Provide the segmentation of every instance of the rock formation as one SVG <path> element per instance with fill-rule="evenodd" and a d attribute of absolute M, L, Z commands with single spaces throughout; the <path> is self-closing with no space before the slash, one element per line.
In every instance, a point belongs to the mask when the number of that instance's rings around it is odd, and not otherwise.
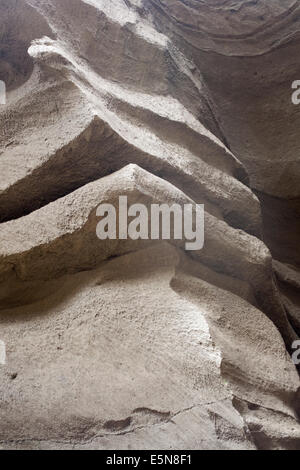
<path fill-rule="evenodd" d="M 300 78 L 300 63 L 298 59 L 300 6 L 297 0 L 201 0 L 0 0 L 0 77 L 7 85 L 7 104 L 0 106 L 0 339 L 5 346 L 6 362 L 0 365 L 0 449 L 300 449 L 300 380 L 290 355 L 300 332 L 300 168 L 298 131 L 300 108 L 291 103 L 291 83 Z M 96 237 L 97 208 L 101 202 L 115 203 L 124 194 L 131 203 L 205 204 L 205 242 L 203 250 L 188 253 L 180 241 L 100 240 Z"/>

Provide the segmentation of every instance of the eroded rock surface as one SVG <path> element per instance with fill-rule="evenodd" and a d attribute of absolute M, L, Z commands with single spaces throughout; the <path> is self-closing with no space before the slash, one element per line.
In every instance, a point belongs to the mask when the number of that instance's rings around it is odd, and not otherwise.
<path fill-rule="evenodd" d="M 6 363 L 0 366 L 0 448 L 10 449 L 300 449 L 300 378 L 291 358 L 292 345 L 300 333 L 300 254 L 298 245 L 300 168 L 297 131 L 299 108 L 291 104 L 291 84 L 300 74 L 297 57 L 300 14 L 298 2 L 291 0 L 269 2 L 170 0 L 0 0 L 0 78 L 8 83 L 7 105 L 0 108 L 0 337 L 6 347 Z M 201 251 L 187 252 L 183 241 L 99 240 L 96 235 L 97 208 L 103 201 L 116 205 L 120 195 L 127 195 L 129 203 L 205 204 L 205 245 Z"/>

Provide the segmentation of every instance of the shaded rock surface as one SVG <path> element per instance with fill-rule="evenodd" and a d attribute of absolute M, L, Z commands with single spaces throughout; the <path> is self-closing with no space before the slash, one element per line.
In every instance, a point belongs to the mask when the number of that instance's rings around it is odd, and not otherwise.
<path fill-rule="evenodd" d="M 299 108 L 291 104 L 291 83 L 300 77 L 297 59 L 300 13 L 298 2 L 291 0 L 269 2 L 170 0 L 0 0 L 0 78 L 8 84 L 7 105 L 0 109 L 0 338 L 6 345 L 6 364 L 0 366 L 0 448 L 13 449 L 300 449 L 300 423 L 299 376 L 291 358 L 292 344 L 300 335 L 299 168 L 298 145 Z M 184 241 L 100 240 L 96 237 L 97 208 L 103 201 L 116 205 L 120 196 L 127 195 L 129 203 L 205 204 L 205 243 L 202 251 L 186 252 Z"/>

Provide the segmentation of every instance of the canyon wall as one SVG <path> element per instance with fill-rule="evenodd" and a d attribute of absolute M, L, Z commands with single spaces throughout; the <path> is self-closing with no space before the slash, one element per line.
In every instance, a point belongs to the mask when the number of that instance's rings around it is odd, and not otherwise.
<path fill-rule="evenodd" d="M 292 81 L 300 79 L 299 44 L 300 3 L 296 0 L 202 0 L 0 0 L 0 78 L 7 86 L 6 105 L 0 106 L 0 339 L 5 346 L 6 360 L 0 367 L 0 449 L 300 449 L 300 378 L 291 357 L 300 333 L 300 166 L 298 129 L 300 125 L 300 108 L 291 103 Z M 205 248 L 188 252 L 178 240 L 100 240 L 96 237 L 97 207 L 102 203 L 115 204 L 126 194 L 130 203 L 205 204 Z"/>

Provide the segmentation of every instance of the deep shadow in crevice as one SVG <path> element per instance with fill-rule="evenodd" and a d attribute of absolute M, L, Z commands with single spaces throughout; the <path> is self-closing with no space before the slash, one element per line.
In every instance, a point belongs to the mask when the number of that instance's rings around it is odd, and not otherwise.
<path fill-rule="evenodd" d="M 28 53 L 28 49 L 32 41 L 46 35 L 53 38 L 53 34 L 46 20 L 33 8 L 21 0 L 1 0 L 0 9 L 1 24 L 0 25 L 0 80 L 4 81 L 8 91 L 15 89 L 23 85 L 29 78 L 32 72 L 34 64 L 32 59 Z"/>
<path fill-rule="evenodd" d="M 300 238 L 300 198 L 292 199 L 282 199 L 259 192 L 255 192 L 261 203 L 263 220 L 263 235 L 264 241 L 271 251 L 273 258 L 283 263 L 288 263 L 300 269 L 300 246 L 299 242 Z"/>

